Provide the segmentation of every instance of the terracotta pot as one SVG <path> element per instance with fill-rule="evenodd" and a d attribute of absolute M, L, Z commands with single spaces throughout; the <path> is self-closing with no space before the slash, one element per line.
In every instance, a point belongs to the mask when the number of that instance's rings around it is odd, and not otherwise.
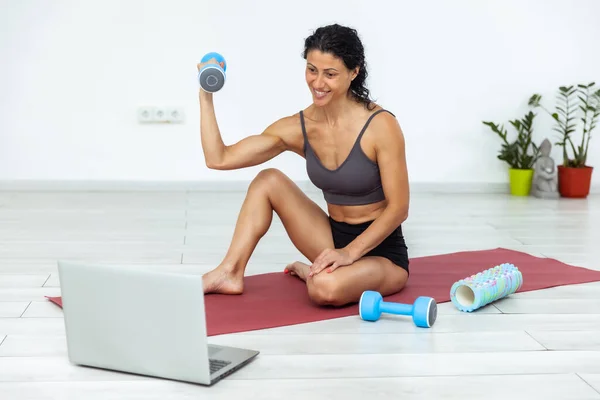
<path fill-rule="evenodd" d="M 577 168 L 573 167 L 567 167 L 560 165 L 558 167 L 558 180 L 559 192 L 562 197 L 575 198 L 586 198 L 588 195 L 590 190 L 593 167 L 586 166 Z"/>

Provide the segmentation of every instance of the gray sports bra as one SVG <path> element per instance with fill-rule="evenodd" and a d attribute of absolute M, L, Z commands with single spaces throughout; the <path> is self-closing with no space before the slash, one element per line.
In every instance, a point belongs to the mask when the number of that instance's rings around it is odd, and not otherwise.
<path fill-rule="evenodd" d="M 366 156 L 360 145 L 361 139 L 369 124 L 374 117 L 381 112 L 390 112 L 386 110 L 379 110 L 370 116 L 360 132 L 348 156 L 336 170 L 330 170 L 323 165 L 311 147 L 307 136 L 303 112 L 300 111 L 301 126 L 304 138 L 304 152 L 306 160 L 306 168 L 309 178 L 314 185 L 323 191 L 325 200 L 330 204 L 343 205 L 360 205 L 374 203 L 385 199 L 378 165 Z"/>

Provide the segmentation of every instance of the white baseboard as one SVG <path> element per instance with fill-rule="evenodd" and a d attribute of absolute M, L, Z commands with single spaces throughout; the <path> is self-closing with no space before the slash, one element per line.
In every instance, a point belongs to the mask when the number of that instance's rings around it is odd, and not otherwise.
<path fill-rule="evenodd" d="M 45 181 L 39 180 L 0 180 L 0 191 L 70 191 L 81 192 L 98 191 L 102 192 L 119 191 L 246 191 L 250 181 L 123 181 L 73 181 L 49 180 Z M 509 192 L 508 183 L 496 182 L 446 182 L 442 183 L 428 182 L 410 182 L 411 193 L 465 193 L 482 194 L 493 193 L 504 194 Z M 319 191 L 308 179 L 295 181 L 304 192 L 317 192 Z M 600 184 L 594 184 L 591 189 L 591 193 L 600 193 Z"/>
<path fill-rule="evenodd" d="M 102 192 L 121 191 L 221 191 L 246 191 L 250 182 L 248 181 L 197 181 L 122 181 L 118 180 L 106 181 L 70 181 L 54 180 L 42 181 L 26 180 L 0 181 L 0 191 L 73 191 L 77 192 L 96 191 Z M 310 190 L 309 182 L 299 181 L 297 184 L 304 190 Z"/>
<path fill-rule="evenodd" d="M 0 191 L 73 191 L 78 192 L 97 191 L 101 192 L 120 191 L 214 191 L 246 191 L 250 181 L 147 181 L 130 181 L 112 180 L 108 181 L 68 180 L 14 180 L 10 181 L 6 180 L 0 180 Z M 303 190 L 309 189 L 303 180 L 297 183 Z"/>
<path fill-rule="evenodd" d="M 238 191 L 247 189 L 249 182 L 241 181 L 129 181 L 113 180 L 109 181 L 59 180 L 38 181 L 30 180 L 16 180 L 14 181 L 0 181 L 0 191 L 108 191 L 210 191 Z"/>

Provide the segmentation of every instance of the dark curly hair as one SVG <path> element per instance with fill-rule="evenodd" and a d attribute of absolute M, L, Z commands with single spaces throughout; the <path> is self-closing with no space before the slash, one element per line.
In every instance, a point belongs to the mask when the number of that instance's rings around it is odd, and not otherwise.
<path fill-rule="evenodd" d="M 310 36 L 305 39 L 303 58 L 306 59 L 308 54 L 311 50 L 318 50 L 325 53 L 329 53 L 341 59 L 349 70 L 359 67 L 359 73 L 351 83 L 350 88 L 351 93 L 358 102 L 362 103 L 369 109 L 375 108 L 370 96 L 370 92 L 366 85 L 366 81 L 368 74 L 363 45 L 355 29 L 337 24 L 333 24 L 317 28 Z"/>

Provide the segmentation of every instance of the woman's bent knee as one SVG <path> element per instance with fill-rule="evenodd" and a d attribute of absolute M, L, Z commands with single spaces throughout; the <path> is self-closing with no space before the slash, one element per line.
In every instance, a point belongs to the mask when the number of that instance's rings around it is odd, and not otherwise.
<path fill-rule="evenodd" d="M 287 179 L 287 176 L 280 170 L 276 168 L 267 168 L 262 170 L 256 175 L 255 180 L 259 181 L 257 180 L 263 181 L 261 180 L 271 181 L 273 180 L 278 181 L 283 179 Z"/>
<path fill-rule="evenodd" d="M 261 188 L 270 188 L 279 187 L 284 181 L 288 179 L 284 173 L 278 169 L 274 168 L 268 168 L 260 171 L 256 176 L 251 183 L 250 188 L 260 187 Z"/>
<path fill-rule="evenodd" d="M 384 296 L 390 295 L 403 290 L 407 282 L 408 277 L 408 273 L 400 267 L 389 264 L 385 266 L 379 265 L 374 265 L 370 262 L 371 265 L 362 265 L 358 268 L 380 268 L 380 270 L 369 273 L 356 275 L 351 279 L 346 279 L 340 280 L 339 276 L 335 272 L 330 274 L 325 270 L 307 279 L 311 280 L 308 286 L 308 294 L 310 299 L 315 303 L 320 305 L 343 306 L 352 302 L 358 302 L 360 297 L 365 290 L 374 290 L 379 292 Z"/>
<path fill-rule="evenodd" d="M 343 294 L 338 280 L 326 272 L 322 272 L 311 277 L 312 281 L 308 288 L 309 298 L 315 303 L 319 305 L 330 305 L 335 306 L 344 305 L 345 301 L 342 299 Z"/>

